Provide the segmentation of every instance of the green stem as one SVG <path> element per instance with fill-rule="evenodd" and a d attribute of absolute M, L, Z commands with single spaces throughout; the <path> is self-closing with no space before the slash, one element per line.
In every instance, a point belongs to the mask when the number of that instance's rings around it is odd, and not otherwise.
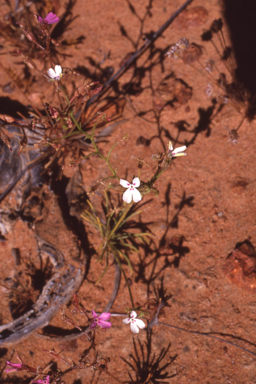
<path fill-rule="evenodd" d="M 73 115 L 73 111 L 72 113 L 71 111 L 70 116 L 72 120 L 75 124 L 79 131 L 84 133 L 82 130 L 80 126 L 77 122 L 74 116 Z"/>
<path fill-rule="evenodd" d="M 104 160 L 107 164 L 110 170 L 113 175 L 113 176 L 117 177 L 115 170 L 114 170 L 109 162 L 104 155 L 103 155 L 99 153 L 100 154 L 98 154 L 100 158 Z"/>
<path fill-rule="evenodd" d="M 155 174 L 151 179 L 151 181 L 149 183 L 150 186 L 153 186 L 155 181 L 157 180 L 166 169 L 171 163 L 172 159 L 167 158 L 167 160 L 165 162 L 164 166 L 159 166 Z"/>
<path fill-rule="evenodd" d="M 119 226 L 121 222 L 122 222 L 124 218 L 127 214 L 131 206 L 129 203 L 124 210 L 124 211 L 115 226 L 110 233 L 110 234 L 107 239 L 106 242 L 108 243 L 111 238 L 113 234 Z"/>
<path fill-rule="evenodd" d="M 108 166 L 110 170 L 113 175 L 113 176 L 117 177 L 115 170 L 113 169 L 108 159 L 109 158 L 107 158 L 99 152 L 99 149 L 94 140 L 94 132 L 96 124 L 93 127 L 92 134 L 90 135 L 90 139 L 95 150 L 100 158 L 105 161 Z"/>
<path fill-rule="evenodd" d="M 65 90 L 62 84 L 61 85 L 61 80 L 59 83 L 62 91 L 64 95 L 66 98 L 68 104 L 70 107 L 70 103 L 67 93 L 65 91 Z"/>
<path fill-rule="evenodd" d="M 111 165 L 109 161 L 109 158 L 112 151 L 117 144 L 118 143 L 114 144 L 110 150 L 107 158 L 103 155 L 101 154 L 97 145 L 94 140 L 94 132 L 97 125 L 97 121 L 93 126 L 91 135 L 88 134 L 84 131 L 83 131 L 81 127 L 76 120 L 73 114 L 71 111 L 70 116 L 72 120 L 75 124 L 79 131 L 83 133 L 87 139 L 89 139 L 91 142 L 97 155 L 103 160 L 105 161 L 109 168 L 113 176 L 119 179 L 115 171 Z M 63 91 L 65 94 L 64 90 Z"/>

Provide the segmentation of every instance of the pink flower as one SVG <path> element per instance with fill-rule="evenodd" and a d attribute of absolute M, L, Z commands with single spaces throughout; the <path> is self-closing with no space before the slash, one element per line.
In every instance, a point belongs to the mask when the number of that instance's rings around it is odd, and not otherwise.
<path fill-rule="evenodd" d="M 142 198 L 141 193 L 135 188 L 140 186 L 140 181 L 138 177 L 134 178 L 132 183 L 131 184 L 127 181 L 123 179 L 120 179 L 120 183 L 123 187 L 127 188 L 127 190 L 123 195 L 123 199 L 126 203 L 130 204 L 132 200 L 135 202 L 139 202 Z"/>
<path fill-rule="evenodd" d="M 5 372 L 9 373 L 10 372 L 14 372 L 23 370 L 23 365 L 22 361 L 20 364 L 15 364 L 8 361 L 6 362 L 6 366 L 12 367 L 9 369 L 8 367 Z"/>
<path fill-rule="evenodd" d="M 40 384 L 50 384 L 50 376 L 48 376 L 50 375 L 46 376 L 46 378 L 41 380 L 42 379 L 38 380 L 32 380 L 31 383 Z"/>
<path fill-rule="evenodd" d="M 36 16 L 38 20 L 41 24 L 53 24 L 59 22 L 59 17 L 58 17 L 54 14 L 51 12 L 45 17 L 44 21 L 40 16 L 36 15 Z"/>
<path fill-rule="evenodd" d="M 111 316 L 111 314 L 109 313 L 103 313 L 99 316 L 97 316 L 96 312 L 92 310 L 92 315 L 94 319 L 90 327 L 90 329 L 92 329 L 96 327 L 98 325 L 102 328 L 109 328 L 113 325 L 111 323 L 106 320 L 109 320 Z"/>

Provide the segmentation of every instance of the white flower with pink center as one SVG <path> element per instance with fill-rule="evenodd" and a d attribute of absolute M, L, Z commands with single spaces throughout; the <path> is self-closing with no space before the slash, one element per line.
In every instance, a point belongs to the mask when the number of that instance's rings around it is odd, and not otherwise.
<path fill-rule="evenodd" d="M 138 177 L 137 177 L 133 179 L 132 183 L 129 183 L 128 181 L 121 179 L 120 180 L 120 184 L 125 188 L 127 188 L 127 190 L 123 195 L 123 199 L 126 203 L 130 204 L 132 200 L 135 202 L 139 202 L 142 198 L 141 193 L 135 188 L 138 188 L 140 185 L 140 181 Z"/>
<path fill-rule="evenodd" d="M 47 71 L 48 76 L 52 79 L 55 80 L 60 80 L 60 79 L 62 76 L 62 67 L 59 65 L 55 65 L 55 70 L 51 68 Z"/>
<path fill-rule="evenodd" d="M 131 331 L 134 333 L 139 333 L 139 329 L 143 329 L 145 328 L 145 324 L 142 320 L 138 319 L 137 318 L 137 313 L 134 311 L 132 311 L 129 318 L 124 319 L 123 322 L 125 324 L 130 324 Z"/>
<path fill-rule="evenodd" d="M 175 149 L 173 149 L 172 143 L 170 140 L 169 142 L 168 149 L 170 158 L 171 157 L 175 157 L 186 156 L 186 153 L 183 152 L 188 148 L 186 146 L 182 146 Z"/>

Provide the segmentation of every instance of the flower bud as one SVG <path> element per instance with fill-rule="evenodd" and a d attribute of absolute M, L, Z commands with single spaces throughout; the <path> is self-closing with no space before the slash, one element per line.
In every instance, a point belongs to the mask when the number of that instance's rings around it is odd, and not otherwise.
<path fill-rule="evenodd" d="M 68 128 L 72 128 L 73 124 L 73 123 L 70 117 L 68 117 L 64 120 L 66 120 L 68 127 Z"/>
<path fill-rule="evenodd" d="M 44 106 L 48 111 L 52 118 L 57 119 L 59 116 L 59 111 L 55 108 L 51 106 L 47 103 L 45 103 Z"/>
<path fill-rule="evenodd" d="M 59 46 L 60 44 L 61 43 L 57 42 L 57 40 L 51 38 L 51 43 L 56 46 Z"/>
<path fill-rule="evenodd" d="M 19 25 L 23 30 L 25 27 L 22 23 L 17 21 L 16 24 Z"/>
<path fill-rule="evenodd" d="M 34 62 L 33 61 L 24 59 L 23 62 L 31 69 L 36 69 L 36 66 Z"/>

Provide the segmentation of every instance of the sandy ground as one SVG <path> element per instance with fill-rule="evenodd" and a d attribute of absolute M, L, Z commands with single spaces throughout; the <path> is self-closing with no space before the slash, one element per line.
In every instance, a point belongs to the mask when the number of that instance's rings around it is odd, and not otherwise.
<path fill-rule="evenodd" d="M 243 117 L 229 101 L 219 112 L 219 103 L 213 103 L 216 90 L 208 98 L 209 80 L 180 59 L 173 60 L 163 54 L 183 36 L 202 47 L 202 64 L 213 58 L 224 72 L 223 65 L 210 42 L 202 41 L 201 36 L 211 25 L 213 20 L 223 16 L 226 7 L 218 0 L 195 0 L 137 61 L 136 66 L 127 70 L 103 99 L 108 103 L 111 97 L 125 100 L 125 105 L 110 135 L 99 145 L 104 155 L 115 142 L 119 142 L 112 154 L 112 164 L 117 167 L 119 176 L 130 181 L 138 174 L 138 159 L 145 160 L 139 177 L 146 182 L 155 171 L 156 165 L 151 155 L 164 151 L 170 139 L 176 146 L 187 145 L 187 156 L 175 159 L 171 166 L 155 184 L 160 196 L 147 195 L 138 205 L 142 210 L 138 222 L 147 224 L 154 237 L 151 247 L 140 247 L 140 254 L 130 254 L 133 270 L 133 275 L 124 267 L 130 279 L 135 304 L 149 310 L 148 320 L 152 318 L 157 308 L 153 305 L 154 293 L 162 284 L 168 298 L 168 305 L 160 311 L 159 322 L 190 330 L 214 334 L 256 353 L 255 317 L 256 313 L 256 271 L 255 252 L 249 245 L 256 246 L 255 196 L 255 120 L 245 120 L 238 132 L 238 142 L 230 140 L 229 130 L 236 129 Z M 66 384 L 119 382 L 184 384 L 195 383 L 255 384 L 255 356 L 219 340 L 170 328 L 163 324 L 154 326 L 151 334 L 145 330 L 134 336 L 128 326 L 123 325 L 120 317 L 112 317 L 112 328 L 97 332 L 97 347 L 102 358 L 109 357 L 108 371 L 115 379 L 105 372 L 93 374 L 92 369 L 74 371 L 63 377 Z M 67 44 L 61 51 L 67 57 L 59 57 L 61 66 L 71 68 L 81 73 L 80 78 L 70 77 L 67 87 L 72 88 L 72 81 L 79 83 L 82 77 L 103 83 L 117 70 L 128 53 L 133 52 L 142 45 L 147 34 L 158 29 L 180 5 L 182 1 L 153 0 L 149 15 L 142 21 L 150 2 L 144 0 L 133 2 L 114 0 L 109 3 L 99 0 L 85 2 L 78 0 L 72 10 L 74 19 L 61 37 Z M 55 184 L 55 190 L 47 189 L 41 228 L 41 234 L 64 238 L 67 243 L 84 244 L 84 253 L 91 256 L 87 273 L 78 293 L 86 308 L 101 312 L 111 296 L 114 278 L 114 266 L 110 267 L 98 286 L 94 286 L 105 266 L 97 263 L 96 247 L 100 244 L 96 233 L 82 221 L 86 240 L 74 230 L 64 214 L 68 209 L 61 198 L 62 190 L 77 168 L 64 168 L 62 181 Z M 69 341 L 58 341 L 39 338 L 36 332 L 19 343 L 0 347 L 1 383 L 28 383 L 30 376 L 19 373 L 3 373 L 6 359 L 15 363 L 17 352 L 28 365 L 45 367 L 52 357 L 41 349 L 54 349 L 69 361 L 76 361 L 88 344 L 85 336 Z M 0 245 L 1 282 L 18 272 L 11 252 L 12 248 L 18 248 L 22 259 L 37 262 L 34 229 L 18 218 Z M 93 158 L 80 165 L 85 191 L 89 193 L 97 181 L 110 175 L 102 160 Z M 41 77 L 37 75 L 27 95 L 39 109 L 42 102 L 56 100 L 54 88 Z M 122 278 L 120 289 L 111 313 L 123 313 L 130 304 L 127 286 Z M 16 87 L 12 93 L 6 94 L 4 86 L 10 81 L 1 69 L 1 98 L 9 98 L 24 105 L 29 103 Z M 1 288 L 1 323 L 5 324 L 12 320 L 5 288 Z M 18 59 L 10 55 L 3 55 L 2 65 L 14 67 Z M 91 194 L 90 198 L 97 211 L 101 211 L 101 195 Z M 50 324 L 67 328 L 58 312 Z M 223 31 L 229 46 L 230 42 L 228 26 L 224 21 Z M 234 252 L 236 245 L 245 241 L 249 244 Z M 65 10 L 63 4 L 55 8 L 61 16 Z M 66 365 L 58 360 L 58 367 L 66 369 Z M 45 64 L 38 60 L 41 70 Z M 80 325 L 87 323 L 82 317 Z M 0 105 L 1 113 L 7 112 Z M 76 39 L 82 36 L 80 44 Z M 129 140 L 122 140 L 126 134 Z"/>

